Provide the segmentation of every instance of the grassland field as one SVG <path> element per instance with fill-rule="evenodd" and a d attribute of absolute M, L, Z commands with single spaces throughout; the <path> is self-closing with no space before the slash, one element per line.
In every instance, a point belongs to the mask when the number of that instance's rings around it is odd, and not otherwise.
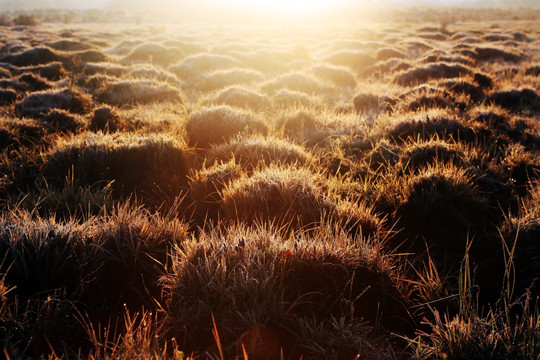
<path fill-rule="evenodd" d="M 146 22 L 140 13 L 45 10 L 28 13 L 5 13 L 0 19 L 0 358 L 19 359 L 540 359 L 540 317 L 538 305 L 540 261 L 540 10 L 414 9 L 375 14 L 370 21 L 355 21 L 350 13 L 342 23 L 245 23 Z"/>

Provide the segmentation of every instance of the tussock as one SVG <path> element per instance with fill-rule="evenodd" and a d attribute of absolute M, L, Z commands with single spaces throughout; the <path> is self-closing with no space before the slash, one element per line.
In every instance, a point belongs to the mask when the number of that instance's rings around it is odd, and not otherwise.
<path fill-rule="evenodd" d="M 226 162 L 232 159 L 239 165 L 249 170 L 266 166 L 273 164 L 296 165 L 300 166 L 307 165 L 311 159 L 311 155 L 300 146 L 281 139 L 276 137 L 264 137 L 259 135 L 251 136 L 234 139 L 226 143 L 217 145 L 212 147 L 209 152 L 209 159 L 221 162 Z"/>
<path fill-rule="evenodd" d="M 31 66 L 36 65 L 47 64 L 53 62 L 63 62 L 67 60 L 50 49 L 45 47 L 37 47 L 25 51 L 19 54 L 15 54 L 6 56 L 0 59 L 0 61 L 4 62 L 18 66 Z"/>
<path fill-rule="evenodd" d="M 147 196 L 146 200 L 158 203 L 165 192 L 174 196 L 179 194 L 181 188 L 187 184 L 187 176 L 191 166 L 188 160 L 188 151 L 185 146 L 170 136 L 156 135 L 108 135 L 99 134 L 86 134 L 61 141 L 48 153 L 44 168 L 44 173 L 47 179 L 53 184 L 61 185 L 68 174 L 72 173 L 81 185 L 93 185 L 98 184 L 102 187 L 108 186 L 110 182 L 118 195 L 130 196 L 135 192 L 141 196 Z"/>
<path fill-rule="evenodd" d="M 219 91 L 207 100 L 211 103 L 219 105 L 227 105 L 240 108 L 251 109 L 255 111 L 267 108 L 271 103 L 269 98 L 265 95 L 241 86 L 230 86 Z"/>
<path fill-rule="evenodd" d="M 416 67 L 396 75 L 395 78 L 396 83 L 404 86 L 418 84 L 427 82 L 429 80 L 438 79 L 457 78 L 464 75 L 468 75 L 472 74 L 472 70 L 469 68 L 462 65 L 456 64 L 437 63 L 418 67 Z"/>
<path fill-rule="evenodd" d="M 52 109 L 59 109 L 66 110 L 73 113 L 80 114 L 87 113 L 90 109 L 92 103 L 88 95 L 78 91 L 72 91 L 68 89 L 57 91 L 48 91 L 36 92 L 29 95 L 22 101 L 16 105 L 22 116 L 27 116 L 34 117 L 48 112 Z"/>
<path fill-rule="evenodd" d="M 125 80 L 121 81 L 114 81 L 105 85 L 99 92 L 97 97 L 99 101 L 112 105 L 137 104 L 143 104 L 153 102 L 182 102 L 182 94 L 179 89 L 170 85 L 170 84 L 145 80 Z"/>
<path fill-rule="evenodd" d="M 166 47 L 156 43 L 146 43 L 138 46 L 134 49 L 126 56 L 124 57 L 123 62 L 130 63 L 134 62 L 141 63 L 155 63 L 162 66 L 167 66 L 173 63 L 181 61 L 184 56 L 183 52 L 179 49 L 174 47 Z"/>
<path fill-rule="evenodd" d="M 255 133 L 266 134 L 267 128 L 263 122 L 251 112 L 233 108 L 226 106 L 217 106 L 203 109 L 190 115 L 185 124 L 186 133 L 188 142 L 194 146 L 205 148 L 213 144 L 217 144 L 225 142 L 234 136 L 241 133 Z"/>

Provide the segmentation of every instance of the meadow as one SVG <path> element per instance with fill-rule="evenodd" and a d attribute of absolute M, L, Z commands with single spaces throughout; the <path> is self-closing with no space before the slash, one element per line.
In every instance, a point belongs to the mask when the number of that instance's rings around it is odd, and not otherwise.
<path fill-rule="evenodd" d="M 538 307 L 540 259 L 540 10 L 442 10 L 416 9 L 361 22 L 318 24 L 239 23 L 233 25 L 147 22 L 124 12 L 45 11 L 0 15 L 0 355 L 7 359 L 534 359 L 540 358 L 540 316 Z"/>

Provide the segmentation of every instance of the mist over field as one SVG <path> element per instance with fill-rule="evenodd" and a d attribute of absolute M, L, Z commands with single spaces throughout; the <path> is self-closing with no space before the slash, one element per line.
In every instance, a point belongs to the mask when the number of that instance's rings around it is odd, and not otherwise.
<path fill-rule="evenodd" d="M 181 0 L 159 0 L 150 2 L 142 0 L 15 0 L 4 0 L 0 2 L 0 7 L 6 11 L 12 10 L 57 8 L 58 9 L 76 8 L 81 9 L 133 9 L 148 8 L 156 10 L 203 6 L 211 6 L 227 8 L 234 5 L 235 1 L 200 0 L 195 3 L 191 1 Z M 427 6 L 431 7 L 435 6 L 448 7 L 459 6 L 470 7 L 539 7 L 540 3 L 535 0 L 337 0 L 332 2 L 333 5 L 344 7 L 371 6 L 400 6 L 404 7 Z"/>

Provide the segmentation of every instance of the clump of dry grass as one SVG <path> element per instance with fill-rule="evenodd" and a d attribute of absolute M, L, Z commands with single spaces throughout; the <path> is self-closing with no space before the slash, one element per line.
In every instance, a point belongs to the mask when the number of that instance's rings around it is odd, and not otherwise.
<path fill-rule="evenodd" d="M 268 166 L 271 164 L 279 164 L 296 165 L 300 166 L 305 165 L 312 161 L 312 156 L 304 149 L 298 145 L 274 136 L 265 137 L 260 135 L 252 135 L 233 139 L 226 143 L 216 145 L 211 148 L 208 153 L 208 158 L 212 161 L 225 162 L 234 159 L 235 162 L 248 170 L 252 170 L 256 168 Z"/>
<path fill-rule="evenodd" d="M 405 180 L 404 187 L 401 191 L 402 197 L 396 209 L 396 215 L 399 220 L 399 227 L 403 229 L 405 236 L 421 242 L 425 241 L 432 247 L 431 254 L 439 260 L 445 258 L 457 260 L 461 258 L 465 252 L 470 237 L 483 235 L 493 211 L 481 192 L 474 184 L 473 180 L 466 170 L 457 167 L 451 164 L 447 165 L 436 164 L 435 166 L 428 166 L 414 175 Z M 417 251 L 422 248 L 424 244 L 417 244 L 413 246 Z"/>
<path fill-rule="evenodd" d="M 339 86 L 346 87 L 355 87 L 357 84 L 356 78 L 350 69 L 340 66 L 336 66 L 325 64 L 319 64 L 310 69 L 314 74 L 317 77 L 324 81 L 329 81 Z"/>
<path fill-rule="evenodd" d="M 368 334 L 378 312 L 383 315 L 380 322 L 396 328 L 407 323 L 408 315 L 403 306 L 403 297 L 396 288 L 390 260 L 382 255 L 376 247 L 362 240 L 356 245 L 342 234 L 323 229 L 315 235 L 300 233 L 284 239 L 274 231 L 233 227 L 224 231 L 216 230 L 207 231 L 174 249 L 172 272 L 161 280 L 167 299 L 167 311 L 170 324 L 175 324 L 174 337 L 184 340 L 185 349 L 197 353 L 210 348 L 212 352 L 222 351 L 227 358 L 240 355 L 243 347 L 250 358 L 279 358 L 281 348 L 285 356 L 302 357 L 325 357 L 348 358 L 362 349 L 376 357 L 386 353 L 371 346 Z M 212 330 L 219 333 L 221 351 L 212 344 Z M 364 329 L 352 325 L 361 318 L 369 321 Z M 330 346 L 333 338 L 328 332 L 337 335 L 342 342 Z M 268 350 L 264 355 L 259 352 L 260 348 Z M 332 329 L 332 323 L 343 324 Z M 194 334 L 206 334 L 202 338 Z"/>
<path fill-rule="evenodd" d="M 284 89 L 301 92 L 307 94 L 318 94 L 332 92 L 333 88 L 330 84 L 324 83 L 309 75 L 302 73 L 290 73 L 279 76 L 276 78 L 269 81 L 261 86 L 261 90 L 269 94 L 274 94 L 280 90 Z"/>
<path fill-rule="evenodd" d="M 474 50 L 475 55 L 475 59 L 479 61 L 503 61 L 512 62 L 516 63 L 522 61 L 524 59 L 523 55 L 511 52 L 501 49 L 493 47 L 476 47 Z"/>
<path fill-rule="evenodd" d="M 364 68 L 372 65 L 375 63 L 375 59 L 372 56 L 361 51 L 344 50 L 334 53 L 324 60 L 331 64 L 341 66 L 345 66 L 350 68 L 354 71 L 359 71 Z"/>
<path fill-rule="evenodd" d="M 78 59 L 75 61 L 79 61 L 83 63 L 91 62 L 94 63 L 105 62 L 109 62 L 113 60 L 106 54 L 101 51 L 97 50 L 85 50 L 73 54 L 71 58 L 72 59 Z M 72 60 L 73 64 L 74 60 Z M 66 65 L 70 65 L 69 63 Z"/>
<path fill-rule="evenodd" d="M 392 106 L 396 104 L 396 101 L 391 98 L 387 96 L 380 96 L 375 94 L 369 93 L 360 93 L 355 95 L 353 99 L 353 105 L 356 111 L 362 113 L 372 111 L 377 112 L 381 111 L 390 112 L 392 111 Z"/>
<path fill-rule="evenodd" d="M 200 54 L 192 55 L 184 58 L 180 64 L 169 67 L 169 71 L 177 75 L 179 79 L 192 81 L 210 71 L 220 70 L 234 68 L 240 65 L 240 62 L 236 59 L 230 56 L 207 53 L 202 53 Z"/>
<path fill-rule="evenodd" d="M 138 104 L 143 104 L 155 102 L 182 102 L 183 98 L 181 90 L 166 83 L 146 80 L 120 80 L 108 83 L 103 88 L 99 90 L 98 100 L 111 105 Z"/>
<path fill-rule="evenodd" d="M 394 48 L 384 48 L 377 51 L 376 58 L 379 61 L 385 61 L 389 59 L 406 59 L 407 55 L 400 51 Z"/>
<path fill-rule="evenodd" d="M 1 90 L 0 91 L 0 105 L 4 106 L 5 105 L 10 105 L 16 102 L 18 98 L 18 95 L 16 91 L 9 89 L 3 89 Z"/>
<path fill-rule="evenodd" d="M 449 80 L 442 83 L 441 85 L 447 89 L 447 90 L 456 95 L 464 95 L 468 96 L 471 101 L 476 103 L 482 101 L 484 97 L 484 92 L 482 86 L 476 85 L 472 83 L 465 80 Z"/>
<path fill-rule="evenodd" d="M 120 129 L 125 125 L 114 109 L 108 106 L 104 106 L 94 110 L 94 113 L 90 121 L 88 128 L 93 131 L 114 132 Z"/>
<path fill-rule="evenodd" d="M 18 54 L 8 55 L 2 58 L 1 61 L 9 63 L 19 67 L 24 66 L 31 66 L 36 65 L 47 64 L 53 62 L 63 62 L 67 60 L 50 49 L 46 47 L 35 47 Z"/>
<path fill-rule="evenodd" d="M 64 179 L 70 174 L 76 178 L 81 185 L 90 185 L 99 184 L 104 187 L 111 183 L 117 194 L 129 197 L 133 192 L 143 196 L 146 200 L 159 203 L 166 196 L 176 197 L 187 182 L 187 176 L 191 166 L 188 154 L 189 150 L 184 145 L 170 136 L 163 135 L 91 134 L 86 133 L 75 137 L 62 140 L 47 154 L 44 166 L 44 174 L 50 183 L 60 186 L 64 183 Z"/>
<path fill-rule="evenodd" d="M 169 248 L 185 239 L 187 227 L 178 220 L 158 218 L 140 208 L 127 204 L 113 208 L 110 214 L 99 218 L 93 217 L 79 223 L 73 219 L 60 223 L 53 218 L 42 218 L 20 209 L 0 216 L 0 252 L 5 260 L 0 265 L 1 280 L 10 290 L 9 295 L 2 294 L 2 321 L 12 323 L 2 340 L 6 355 L 26 356 L 36 353 L 42 354 L 63 351 L 76 353 L 82 349 L 88 349 L 88 339 L 84 333 L 81 315 L 91 324 L 95 325 L 115 319 L 115 314 L 122 314 L 128 309 L 153 308 L 152 299 L 160 293 L 157 281 L 163 270 Z M 15 344 L 20 341 L 25 341 L 25 349 L 18 349 Z M 105 326 L 105 336 L 113 327 Z M 122 331 L 122 327 L 116 327 L 114 331 Z"/>
<path fill-rule="evenodd" d="M 248 85 L 260 82 L 264 79 L 263 75 L 259 72 L 254 70 L 239 68 L 231 68 L 233 69 L 219 70 L 205 74 L 200 80 L 195 83 L 195 87 L 199 90 L 205 92 L 218 90 L 233 85 Z"/>
<path fill-rule="evenodd" d="M 297 169 L 276 167 L 272 166 L 259 171 L 255 171 L 252 176 L 239 179 L 232 183 L 223 192 L 223 206 L 226 217 L 240 222 L 253 223 L 266 220 L 295 227 L 301 225 L 309 225 L 320 222 L 325 213 L 333 206 L 332 200 L 324 194 L 321 185 L 321 180 L 315 176 L 308 170 L 301 168 Z"/>
<path fill-rule="evenodd" d="M 249 176 L 245 176 L 230 183 L 222 192 L 224 218 L 243 223 L 252 224 L 268 222 L 291 229 L 313 226 L 320 223 L 326 219 L 340 223 L 347 231 L 358 232 L 369 235 L 377 231 L 381 222 L 371 212 L 368 208 L 360 205 L 342 202 L 323 185 L 323 179 L 304 168 L 280 167 L 272 165 L 255 171 Z"/>
<path fill-rule="evenodd" d="M 207 100 L 208 102 L 220 105 L 227 105 L 240 108 L 247 108 L 255 111 L 267 108 L 270 104 L 270 99 L 265 95 L 241 86 L 229 86 L 217 92 Z"/>
<path fill-rule="evenodd" d="M 17 79 L 19 83 L 23 86 L 25 91 L 29 92 L 33 92 L 38 91 L 50 89 L 52 87 L 50 83 L 39 76 L 27 73 L 22 75 Z"/>
<path fill-rule="evenodd" d="M 144 43 L 134 48 L 128 55 L 124 57 L 122 61 L 129 63 L 133 62 L 154 63 L 162 66 L 166 66 L 179 61 L 183 58 L 184 54 L 180 49 L 173 47 L 166 47 L 157 43 Z"/>
<path fill-rule="evenodd" d="M 86 126 L 85 122 L 79 118 L 72 114 L 64 110 L 52 109 L 49 113 L 45 114 L 40 120 L 52 127 L 55 131 L 63 133 L 74 133 L 82 131 Z"/>
<path fill-rule="evenodd" d="M 507 91 L 497 91 L 488 96 L 487 101 L 488 103 L 492 103 L 514 112 L 525 110 L 534 110 L 540 109 L 540 97 L 536 91 L 531 89 L 514 89 Z"/>
<path fill-rule="evenodd" d="M 67 76 L 66 70 L 61 62 L 52 62 L 44 65 L 30 66 L 21 68 L 21 71 L 34 73 L 50 81 L 57 81 L 62 79 Z"/>
<path fill-rule="evenodd" d="M 405 120 L 397 122 L 394 126 L 387 131 L 386 137 L 397 143 L 401 143 L 408 139 L 419 139 L 428 140 L 434 136 L 444 139 L 458 141 L 471 142 L 475 140 L 476 136 L 473 129 L 457 120 L 441 116 L 430 117 L 428 114 L 425 119 L 419 120 Z"/>
<path fill-rule="evenodd" d="M 438 63 L 415 67 L 407 71 L 400 73 L 395 76 L 394 81 L 399 84 L 404 86 L 424 83 L 429 80 L 438 79 L 458 78 L 464 75 L 468 75 L 472 74 L 472 70 L 465 66 L 458 64 L 449 64 L 441 62 L 442 63 Z"/>
<path fill-rule="evenodd" d="M 185 200 L 188 204 L 189 208 L 188 213 L 189 218 L 201 227 L 211 222 L 219 220 L 219 215 L 222 204 L 221 192 L 231 181 L 243 176 L 243 170 L 236 164 L 235 159 L 225 163 L 217 163 L 207 168 L 206 167 L 198 171 L 190 178 L 189 189 Z"/>
<path fill-rule="evenodd" d="M 89 96 L 86 94 L 77 90 L 63 89 L 64 90 L 55 91 L 51 90 L 38 92 L 33 93 L 24 98 L 21 102 L 17 104 L 17 109 L 22 116 L 26 116 L 35 117 L 48 112 L 52 109 L 59 109 L 78 114 L 83 114 L 88 112 L 92 106 L 92 102 Z"/>
<path fill-rule="evenodd" d="M 206 148 L 213 144 L 218 144 L 226 141 L 240 133 L 254 133 L 267 134 L 267 127 L 260 119 L 251 112 L 226 106 L 217 106 L 202 109 L 198 112 L 192 113 L 186 121 L 185 128 L 188 142 L 194 146 Z"/>
<path fill-rule="evenodd" d="M 460 167 L 467 167 L 467 153 L 456 143 L 450 143 L 440 140 L 428 140 L 430 141 L 412 142 L 406 146 L 400 160 L 406 168 L 416 171 L 438 164 L 453 164 Z"/>
<path fill-rule="evenodd" d="M 279 89 L 273 96 L 273 101 L 274 105 L 282 108 L 293 107 L 310 107 L 319 102 L 320 99 L 317 97 L 311 96 L 303 92 L 290 90 L 286 89 Z"/>
<path fill-rule="evenodd" d="M 92 48 L 93 46 L 85 42 L 81 41 L 63 39 L 57 41 L 51 42 L 46 45 L 50 47 L 51 48 L 56 50 L 67 51 L 77 51 L 88 50 Z"/>

